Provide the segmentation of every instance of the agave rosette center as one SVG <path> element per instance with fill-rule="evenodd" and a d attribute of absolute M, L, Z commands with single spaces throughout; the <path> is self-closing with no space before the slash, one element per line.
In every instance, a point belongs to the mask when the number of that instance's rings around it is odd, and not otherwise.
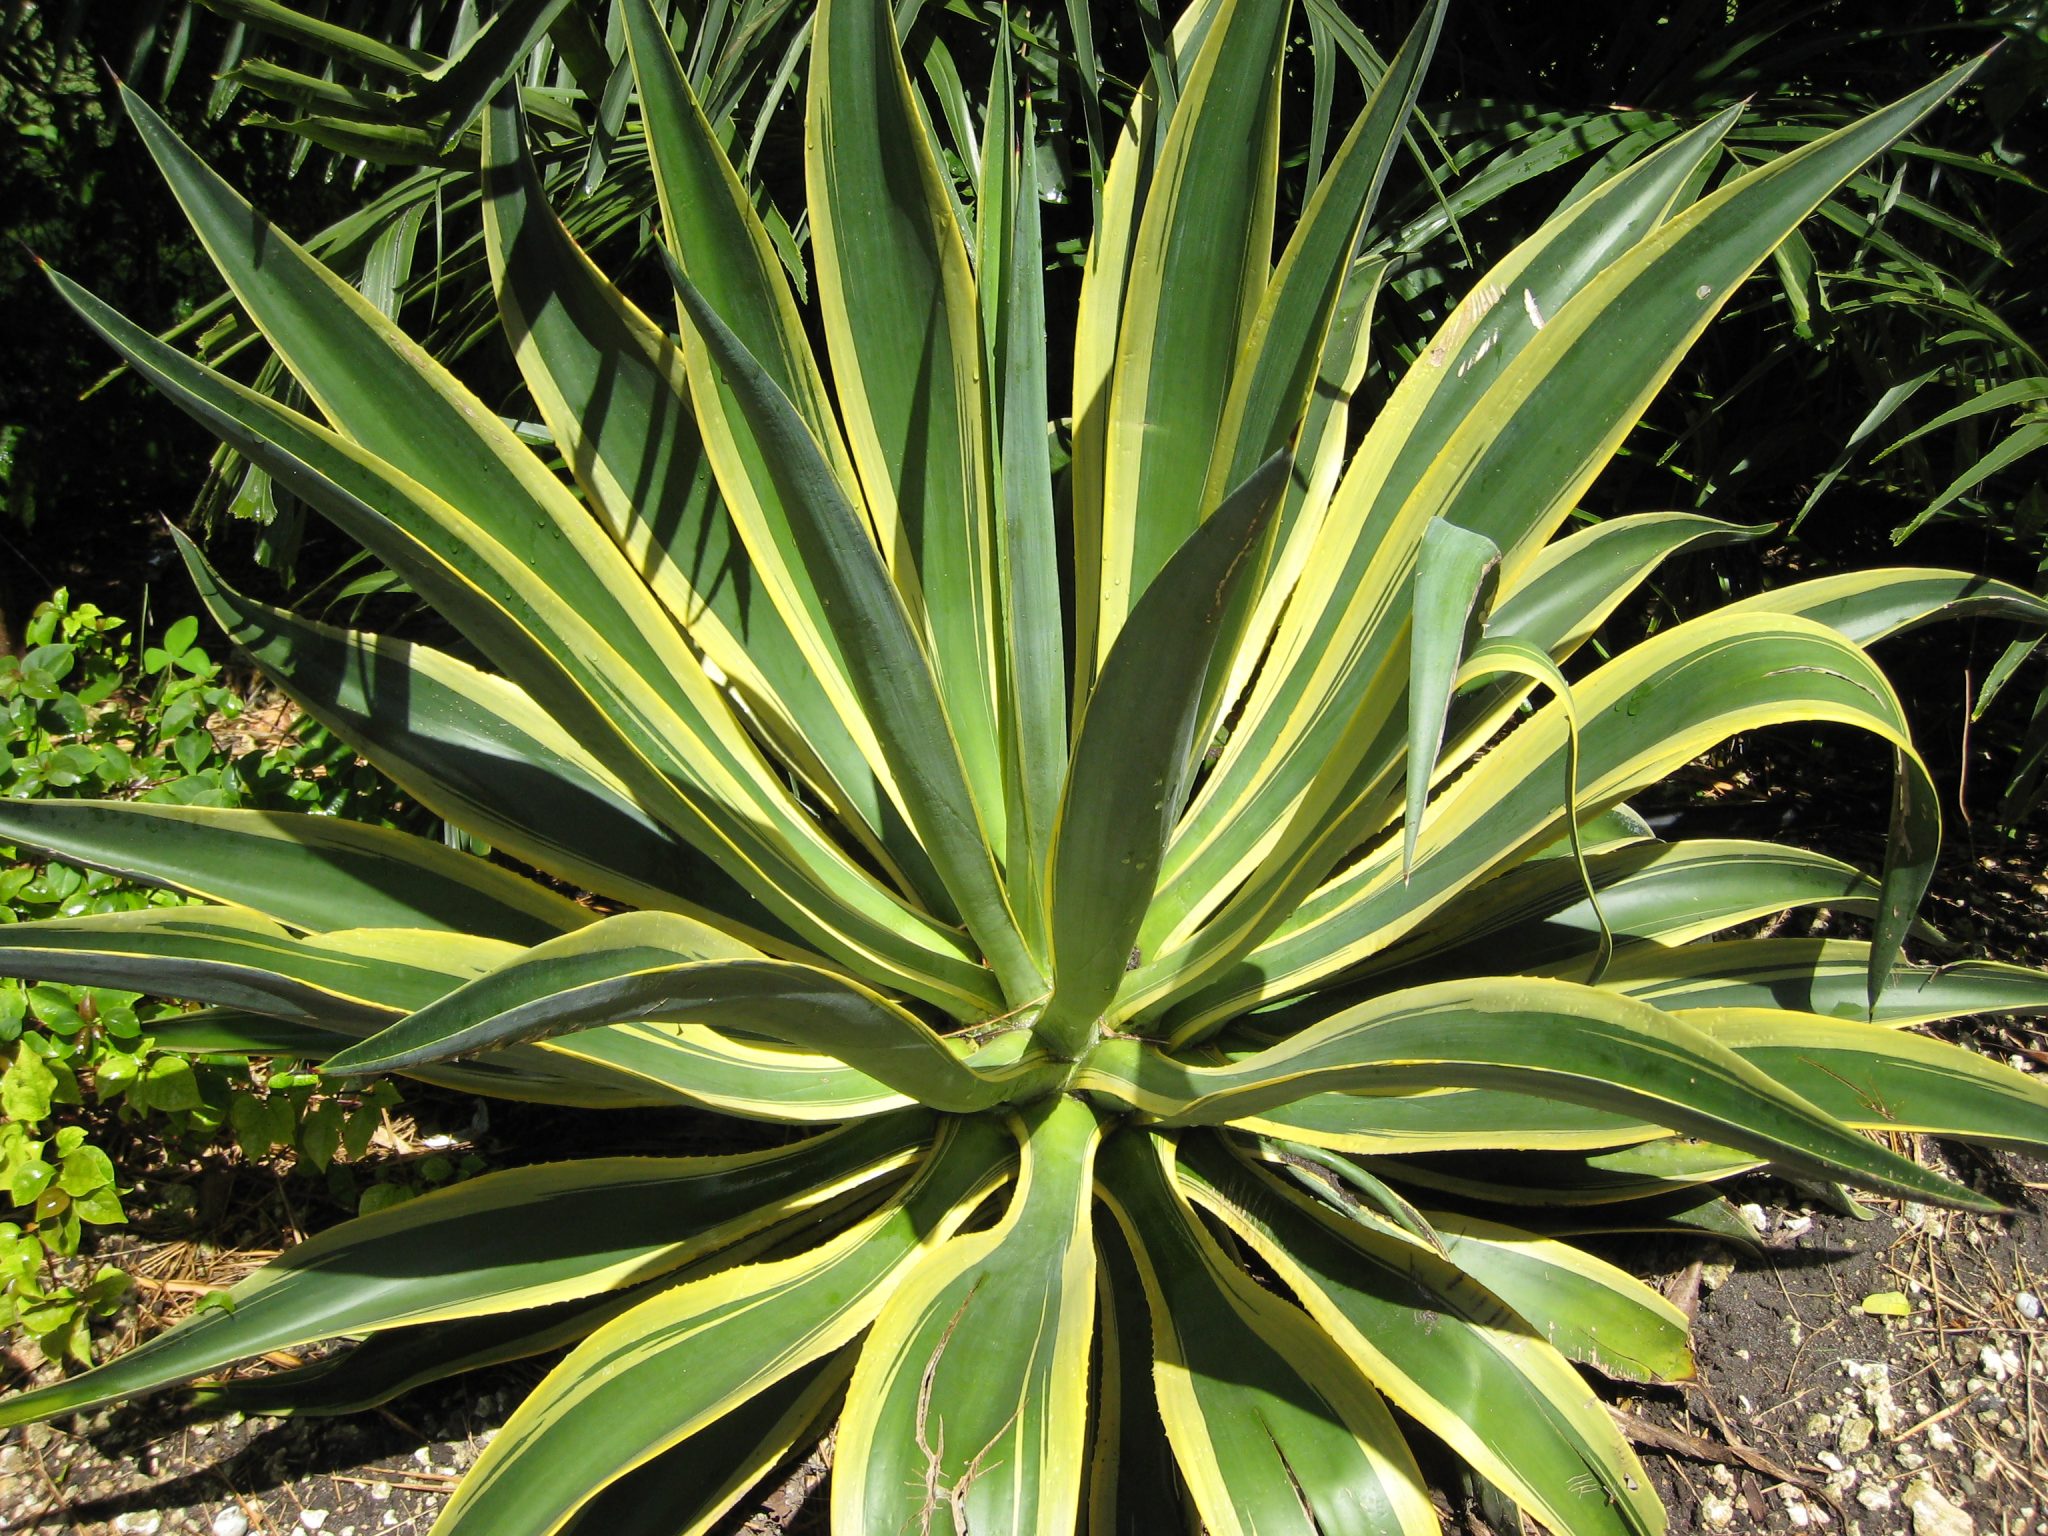
<path fill-rule="evenodd" d="M 164 1042 L 322 1058 L 332 1077 L 397 1070 L 471 1091 L 581 1106 L 684 1106 L 813 1132 L 762 1152 L 568 1161 L 496 1173 L 321 1233 L 202 1314 L 93 1372 L 0 1403 L 8 1422 L 113 1400 L 316 1339 L 362 1340 L 320 1363 L 214 1390 L 248 1408 L 365 1406 L 466 1367 L 569 1347 L 448 1503 L 442 1536 L 702 1532 L 837 1415 L 833 1527 L 847 1533 L 1157 1528 L 1179 1507 L 1215 1532 L 1436 1530 L 1408 1436 L 1431 1435 L 1546 1528 L 1575 1534 L 1661 1530 L 1650 1482 L 1578 1372 L 1657 1381 L 1690 1374 L 1684 1317 L 1636 1280 L 1546 1232 L 1646 1226 L 1727 1233 L 1716 1181 L 1755 1167 L 1959 1206 L 1987 1202 L 1864 1134 L 1902 1128 L 2012 1143 L 2048 1142 L 2048 1092 L 1909 1025 L 2048 1005 L 2048 977 L 2006 965 L 1902 961 L 1941 832 L 1933 789 L 1869 642 L 1946 613 L 2048 620 L 2038 598 L 1956 572 L 1900 569 L 1783 588 L 1588 661 L 1585 642 L 1663 560 L 1762 531 L 1679 512 L 1566 521 L 1695 337 L 1810 210 L 1965 80 L 1967 70 L 1702 194 L 1732 112 L 1681 133 L 1572 202 L 1485 273 L 1366 414 L 1362 392 L 1386 270 L 1367 235 L 1437 33 L 1429 6 L 1276 249 L 1284 2 L 1206 0 L 1172 34 L 1177 90 L 1140 92 L 1107 173 L 1075 313 L 1047 316 L 1034 119 L 999 59 L 976 165 L 957 186 L 935 150 L 882 0 L 824 0 L 814 23 L 805 151 L 821 357 L 772 241 L 647 0 L 623 0 L 631 68 L 677 306 L 644 314 L 587 259 L 559 221 L 513 92 L 480 125 L 484 233 L 505 337 L 550 445 L 539 452 L 373 306 L 250 209 L 138 101 L 134 120 L 236 297 L 312 405 L 299 412 L 190 359 L 58 276 L 56 287 L 144 376 L 400 576 L 475 656 L 321 623 L 236 593 L 186 544 L 192 574 L 222 627 L 308 712 L 498 859 L 320 818 L 89 802 L 0 806 L 0 834 L 203 897 L 202 904 L 0 930 L 5 972 L 145 988 L 210 1004 Z M 1627 800 L 1730 735 L 1797 720 L 1858 728 L 1898 761 L 1888 857 L 1874 875 L 1791 845 L 1653 837 Z M 1734 937 L 1752 918 L 1819 904 L 1868 917 L 1869 942 Z M 1070 394 L 1048 380 L 1047 324 L 1072 328 Z"/>

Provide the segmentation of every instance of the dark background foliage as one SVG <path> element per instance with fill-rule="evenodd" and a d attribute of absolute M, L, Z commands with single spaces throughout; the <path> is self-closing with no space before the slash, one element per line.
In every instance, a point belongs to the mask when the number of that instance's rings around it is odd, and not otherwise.
<path fill-rule="evenodd" d="M 175 38 L 138 25 L 148 6 L 84 5 L 67 10 L 15 2 L 0 23 L 0 234 L 0 352 L 0 606 L 0 627 L 13 645 L 30 608 L 66 582 L 132 614 L 140 605 L 140 587 L 163 571 L 161 520 L 186 515 L 214 447 L 208 435 L 144 388 L 125 378 L 94 388 L 109 372 L 109 355 L 50 294 L 35 268 L 37 258 L 74 275 L 128 313 L 168 326 L 211 297 L 217 280 L 112 99 L 108 77 L 117 70 L 161 102 L 182 134 L 289 228 L 319 227 L 361 196 L 351 181 L 295 168 L 296 141 L 214 113 L 214 65 L 232 29 L 196 9 L 174 59 Z"/>
<path fill-rule="evenodd" d="M 1588 514 L 1669 507 L 1780 525 L 1784 538 L 1683 565 L 1626 623 L 1649 626 L 1686 607 L 1686 582 L 1748 591 L 1787 563 L 1807 574 L 1900 560 L 1971 567 L 2037 587 L 2048 537 L 2039 455 L 2021 453 L 1923 515 L 1991 452 L 2048 431 L 2048 386 L 1881 451 L 1983 391 L 2048 375 L 2042 244 L 2048 208 L 2038 182 L 2048 88 L 2048 29 L 2038 5 L 1947 3 L 1730 4 L 1717 0 L 1601 10 L 1499 0 L 1452 6 L 1409 156 L 1396 168 L 1368 243 L 1394 261 L 1386 345 L 1411 350 L 1492 259 L 1557 205 L 1681 127 L 1737 101 L 1750 101 L 1716 177 L 1780 152 L 2000 43 L 1968 92 L 1822 211 L 1715 326 L 1588 501 Z M 486 298 L 459 147 L 445 165 L 374 164 L 251 119 L 276 107 L 224 70 L 256 55 L 347 84 L 389 89 L 390 80 L 178 0 L 122 5 L 13 1 L 0 35 L 0 295 L 8 362 L 0 377 L 0 619 L 13 619 L 67 580 L 130 612 L 163 566 L 162 518 L 198 519 L 228 561 L 284 586 L 327 579 L 346 554 L 320 530 L 254 493 L 231 464 L 202 499 L 213 444 L 127 378 L 102 385 L 107 361 L 75 321 L 45 298 L 30 249 L 148 324 L 170 327 L 216 298 L 212 278 L 114 105 L 107 78 L 116 71 L 159 102 L 201 154 L 291 232 L 311 235 L 392 190 L 421 189 L 392 296 L 404 320 L 517 417 L 517 376 L 473 321 Z M 1009 7 L 1010 52 L 1041 117 L 1053 285 L 1075 288 L 1091 212 L 1090 160 L 1107 149 L 1135 84 L 1163 54 L 1159 6 L 1052 2 Z M 1376 65 L 1361 40 L 1392 46 L 1416 7 L 1322 3 L 1300 5 L 1286 88 L 1282 228 L 1300 206 Z M 598 114 L 588 136 L 554 135 L 547 156 L 559 201 L 601 261 L 660 312 L 659 275 L 647 260 L 647 181 L 629 129 Z M 720 81 L 767 208 L 800 210 L 802 49 L 790 46 L 805 6 L 776 13 Z M 1005 13 L 983 0 L 898 5 L 937 133 L 951 149 L 958 115 L 978 116 Z M 1965 628 L 1932 644 L 1907 643 L 1886 658 L 1907 693 L 1932 699 L 1930 753 L 1958 772 L 1965 687 L 1979 691 L 2006 638 Z M 447 50 L 477 19 L 447 0 L 299 0 L 298 6 L 392 43 Z M 2048 665 L 2011 656 L 2012 690 L 1984 722 L 2018 759 Z M 672 8 L 687 48 L 707 8 L 684 0 Z M 788 227 L 786 255 L 801 282 L 805 231 Z M 576 0 L 601 39 L 607 0 Z M 337 258 L 352 273 L 368 260 L 365 238 Z M 248 347 L 231 366 L 256 379 L 260 353 Z M 231 515 L 255 510 L 270 521 L 253 531 Z"/>

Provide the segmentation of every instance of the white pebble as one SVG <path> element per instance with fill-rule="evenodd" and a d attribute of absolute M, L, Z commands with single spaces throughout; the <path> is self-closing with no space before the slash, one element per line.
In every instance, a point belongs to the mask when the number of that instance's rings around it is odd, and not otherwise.
<path fill-rule="evenodd" d="M 238 1506 L 227 1506 L 217 1513 L 210 1524 L 211 1536 L 246 1536 L 249 1529 L 249 1518 Z"/>
<path fill-rule="evenodd" d="M 1912 1514 L 1915 1536 L 1975 1536 L 1975 1523 L 1972 1518 L 1948 1498 L 1926 1476 L 1919 1476 L 1908 1484 L 1903 1495 L 1904 1502 Z"/>
<path fill-rule="evenodd" d="M 2021 1316 L 2030 1322 L 2041 1320 L 2043 1313 L 2042 1303 L 2036 1295 L 2027 1291 L 2020 1291 L 2015 1298 L 2015 1305 Z"/>
<path fill-rule="evenodd" d="M 323 1528 L 329 1516 L 329 1510 L 317 1508 L 302 1509 L 298 1517 L 299 1525 L 309 1531 L 318 1531 Z"/>

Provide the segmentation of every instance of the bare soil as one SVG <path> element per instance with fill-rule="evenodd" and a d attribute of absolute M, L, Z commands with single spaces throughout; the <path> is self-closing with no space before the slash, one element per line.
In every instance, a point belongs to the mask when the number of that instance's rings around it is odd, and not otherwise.
<path fill-rule="evenodd" d="M 2041 1205 L 2048 1165 L 2030 1158 L 1964 1153 L 1951 1166 L 1956 1175 L 2012 1204 L 2010 1215 L 1980 1216 L 1911 1204 L 1873 1202 L 1874 1219 L 1856 1220 L 1765 1180 L 1732 1191 L 1761 1230 L 1755 1254 L 1708 1253 L 1665 1277 L 1667 1295 L 1696 1309 L 1697 1380 L 1683 1390 L 1654 1391 L 1615 1403 L 1667 1500 L 1674 1536 L 1708 1532 L 1816 1531 L 1858 1536 L 2011 1536 L 2048 1531 L 2048 1333 L 2040 1299 L 2048 1279 L 2048 1224 Z"/>

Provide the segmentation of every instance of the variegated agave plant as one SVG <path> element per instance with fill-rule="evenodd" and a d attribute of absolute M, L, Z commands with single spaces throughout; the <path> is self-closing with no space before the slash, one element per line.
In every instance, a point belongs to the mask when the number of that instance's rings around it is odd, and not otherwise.
<path fill-rule="evenodd" d="M 205 897 L 209 904 L 6 927 L 6 971 L 148 989 L 211 1003 L 171 1035 L 188 1048 L 275 1050 L 559 1104 L 692 1106 L 816 1132 L 744 1155 L 560 1162 L 493 1174 L 320 1234 L 125 1358 L 0 1406 L 13 1422 L 165 1387 L 258 1353 L 349 1337 L 352 1349 L 225 1390 L 245 1407 L 357 1407 L 466 1366 L 573 1346 L 477 1461 L 436 1530 L 485 1536 L 700 1531 L 837 1414 L 833 1521 L 840 1532 L 1150 1530 L 1354 1532 L 1436 1528 L 1407 1435 L 1432 1436 L 1545 1527 L 1570 1534 L 1657 1531 L 1657 1497 L 1578 1367 L 1641 1380 L 1689 1373 L 1683 1316 L 1561 1234 L 1662 1223 L 1717 1230 L 1716 1180 L 1753 1167 L 1973 1208 L 1989 1203 L 1862 1134 L 1877 1129 L 2048 1143 L 2048 1092 L 1906 1026 L 1957 1014 L 2048 1007 L 2048 977 L 1992 963 L 1898 964 L 1939 838 L 1935 794 L 1867 641 L 1959 609 L 2048 618 L 2027 594 L 1945 571 L 1886 571 L 1787 587 L 1576 665 L 1593 630 L 1669 555 L 1760 531 L 1679 513 L 1622 517 L 1558 537 L 1570 511 L 1694 337 L 1797 221 L 1968 72 L 1700 196 L 1728 117 L 1706 122 L 1572 203 L 1485 276 L 1366 424 L 1352 420 L 1380 273 L 1351 259 L 1432 44 L 1434 11 L 1404 46 L 1272 264 L 1283 0 L 1207 0 L 1179 22 L 1179 91 L 1141 95 L 1106 183 L 1074 328 L 1072 430 L 1049 431 L 1035 163 L 998 75 L 971 222 L 933 154 L 881 0 L 825 0 L 817 14 L 806 161 L 825 365 L 815 359 L 770 245 L 645 0 L 634 0 L 629 40 L 679 298 L 678 340 L 606 284 L 546 207 L 511 103 L 486 118 L 486 231 L 506 333 L 565 474 L 218 180 L 138 103 L 141 132 L 230 284 L 315 407 L 301 415 L 196 364 L 59 277 L 57 287 L 136 369 L 402 575 L 483 660 L 315 623 L 240 597 L 186 551 L 213 612 L 276 681 L 415 796 L 508 861 L 333 820 L 115 803 L 5 806 L 0 834 Z M 1653 839 L 1625 799 L 1732 734 L 1791 720 L 1860 727 L 1898 757 L 1898 794 L 1881 878 L 1790 846 Z M 1726 937 L 1757 916 L 1819 903 L 1868 915 L 1871 943 Z"/>

